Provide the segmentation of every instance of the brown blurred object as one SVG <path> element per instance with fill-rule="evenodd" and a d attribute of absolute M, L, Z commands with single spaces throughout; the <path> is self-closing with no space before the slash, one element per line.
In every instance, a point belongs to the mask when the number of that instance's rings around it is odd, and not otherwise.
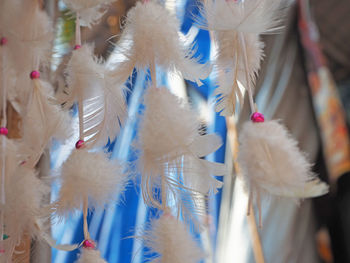
<path fill-rule="evenodd" d="M 310 0 L 310 4 L 312 9 L 312 13 L 319 30 L 321 43 L 323 51 L 328 61 L 328 65 L 336 81 L 342 81 L 350 76 L 350 44 L 349 46 L 350 38 L 349 30 L 350 20 L 350 2 L 347 0 L 338 0 L 334 1 L 324 0 Z"/>
<path fill-rule="evenodd" d="M 325 263 L 333 263 L 333 256 L 331 248 L 331 244 L 330 237 L 328 230 L 326 228 L 322 228 L 316 233 L 316 237 L 317 247 L 318 251 L 321 258 Z"/>

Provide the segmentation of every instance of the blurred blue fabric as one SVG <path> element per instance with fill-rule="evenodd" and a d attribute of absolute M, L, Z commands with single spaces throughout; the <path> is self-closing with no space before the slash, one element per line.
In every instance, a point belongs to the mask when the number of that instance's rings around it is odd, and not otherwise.
<path fill-rule="evenodd" d="M 90 214 L 88 219 L 91 236 L 96 240 L 102 256 L 110 263 L 136 263 L 147 262 L 141 240 L 133 237 L 141 235 L 142 228 L 149 220 L 157 215 L 157 210 L 146 207 L 142 199 L 137 179 L 135 183 L 131 182 L 120 203 L 116 205 L 109 205 L 105 211 L 96 211 Z M 112 158 L 126 163 L 133 162 L 137 157 L 130 146 L 137 133 L 138 116 L 143 107 L 141 103 L 147 79 L 146 73 L 135 73 L 130 82 L 130 93 L 128 97 L 128 118 L 120 134 L 115 142 L 110 142 L 107 146 Z M 196 56 L 200 57 L 203 63 L 209 61 L 211 53 L 210 44 L 210 37 L 208 32 L 197 28 L 193 20 L 193 15 L 199 15 L 195 0 L 177 1 L 177 10 L 181 11 L 178 16 L 182 21 L 181 31 L 185 34 L 191 31 L 196 33 L 195 40 Z M 207 129 L 209 134 L 215 132 L 220 135 L 224 143 L 222 147 L 215 153 L 207 157 L 210 161 L 224 162 L 225 156 L 226 124 L 224 118 L 215 113 L 212 94 L 215 87 L 209 77 L 200 88 L 194 82 L 186 82 L 187 90 L 193 90 L 201 100 L 208 101 L 211 116 L 213 121 Z M 82 213 L 73 216 L 66 221 L 55 224 L 52 229 L 54 238 L 61 244 L 80 243 L 83 239 L 83 224 Z M 221 191 L 214 196 L 210 196 L 208 203 L 208 210 L 211 217 L 210 237 L 212 249 L 214 250 L 220 209 Z M 52 263 L 71 263 L 76 261 L 78 251 L 65 252 L 52 249 Z M 52 164 L 54 168 L 58 156 L 63 150 L 58 147 L 52 154 Z M 53 199 L 57 191 L 56 184 L 53 190 Z M 166 74 L 162 79 L 166 80 Z"/>

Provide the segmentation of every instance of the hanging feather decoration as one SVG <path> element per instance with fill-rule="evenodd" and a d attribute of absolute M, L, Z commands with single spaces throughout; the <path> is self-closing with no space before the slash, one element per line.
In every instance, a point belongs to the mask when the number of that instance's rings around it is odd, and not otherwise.
<path fill-rule="evenodd" d="M 125 94 L 126 88 L 120 80 L 118 76 L 113 76 L 111 72 L 93 55 L 93 46 L 83 45 L 82 47 L 74 51 L 66 70 L 67 77 L 67 81 L 69 88 L 69 97 L 67 103 L 68 108 L 76 101 L 81 99 L 84 115 L 82 116 L 83 128 L 84 126 L 83 134 L 86 146 L 90 148 L 96 146 L 104 146 L 108 140 L 113 141 L 119 132 L 120 126 L 123 122 L 126 114 Z"/>
<path fill-rule="evenodd" d="M 175 218 L 170 214 L 166 212 L 158 220 L 152 220 L 150 229 L 145 231 L 144 237 L 145 246 L 150 250 L 148 254 L 152 254 L 156 253 L 157 255 L 150 259 L 152 263 L 199 263 L 203 258 L 203 252 L 192 238 L 191 234 L 183 223 Z"/>
<path fill-rule="evenodd" d="M 193 57 L 195 52 L 192 46 L 186 47 L 179 37 L 179 23 L 175 16 L 169 12 L 160 4 L 155 1 L 151 0 L 149 1 L 139 2 L 128 12 L 122 35 L 117 47 L 117 50 L 125 55 L 125 61 L 120 62 L 117 68 L 118 70 L 117 74 L 125 80 L 132 74 L 134 68 L 141 70 L 147 69 L 153 64 L 160 66 L 166 71 L 177 72 L 181 73 L 185 79 L 201 84 L 200 80 L 206 79 L 211 70 L 210 66 L 206 64 L 199 64 L 197 59 Z"/>
<path fill-rule="evenodd" d="M 198 120 L 187 104 L 171 93 L 165 88 L 161 88 L 149 87 L 145 96 L 145 111 L 140 126 L 137 146 L 140 152 L 140 156 L 138 162 L 138 168 L 142 175 L 142 192 L 146 203 L 164 210 L 167 205 L 166 202 L 167 197 L 176 199 L 175 203 L 185 211 L 186 207 L 183 191 L 187 193 L 195 204 L 198 203 L 196 198 L 205 196 L 209 193 L 216 193 L 217 189 L 221 187 L 222 183 L 215 179 L 214 175 L 220 176 L 225 174 L 226 170 L 224 165 L 207 161 L 201 158 L 217 150 L 221 145 L 221 141 L 219 137 L 215 135 L 205 135 L 201 136 L 199 133 L 199 124 Z M 161 189 L 162 195 L 162 204 L 157 198 L 157 189 Z"/>
<path fill-rule="evenodd" d="M 241 92 L 238 83 L 239 82 L 247 89 L 248 93 L 253 94 L 253 88 L 255 84 L 256 76 L 260 68 L 260 64 L 263 57 L 263 49 L 264 45 L 260 40 L 260 34 L 277 32 L 281 27 L 281 22 L 286 4 L 286 0 L 253 0 L 245 1 L 223 0 L 205 0 L 201 8 L 202 15 L 207 22 L 199 21 L 202 26 L 212 31 L 218 48 L 216 63 L 219 79 L 219 86 L 215 93 L 218 97 L 216 110 L 225 116 L 232 115 L 235 111 L 236 100 L 242 105 L 243 102 Z"/>
<path fill-rule="evenodd" d="M 90 209 L 94 209 L 103 208 L 106 204 L 117 200 L 120 195 L 124 190 L 128 178 L 122 173 L 122 169 L 116 160 L 109 160 L 105 153 L 97 152 L 89 152 L 85 149 L 75 149 L 62 167 L 62 183 L 57 204 L 57 212 L 58 214 L 67 216 L 69 212 L 74 212 L 82 208 L 85 199 L 89 198 L 89 205 Z"/>
<path fill-rule="evenodd" d="M 70 10 L 74 12 L 79 16 L 80 24 L 81 26 L 85 26 L 90 27 L 95 24 L 99 22 L 102 17 L 106 12 L 109 5 L 110 4 L 116 1 L 117 0 L 64 0 L 63 2 L 65 3 Z"/>
<path fill-rule="evenodd" d="M 287 197 L 295 199 L 314 197 L 323 195 L 328 192 L 328 185 L 320 181 L 311 171 L 311 165 L 297 147 L 297 142 L 293 139 L 284 126 L 277 121 L 273 120 L 264 122 L 260 115 L 260 122 L 248 122 L 244 124 L 239 136 L 240 148 L 238 159 L 242 172 L 243 179 L 250 197 L 250 203 L 254 198 L 257 202 L 260 210 L 260 202 L 262 197 L 268 194 Z M 257 117 L 257 114 L 253 115 Z"/>

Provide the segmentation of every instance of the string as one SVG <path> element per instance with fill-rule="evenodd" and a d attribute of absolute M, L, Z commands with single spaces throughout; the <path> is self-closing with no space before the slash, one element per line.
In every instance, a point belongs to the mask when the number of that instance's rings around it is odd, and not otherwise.
<path fill-rule="evenodd" d="M 245 76 L 247 88 L 248 95 L 249 97 L 249 101 L 251 112 L 252 113 L 256 112 L 255 104 L 254 101 L 253 97 L 252 88 L 250 84 L 249 76 L 248 61 L 246 46 L 246 45 L 243 33 L 238 33 L 239 35 L 240 40 L 242 48 L 243 58 L 245 70 Z"/>

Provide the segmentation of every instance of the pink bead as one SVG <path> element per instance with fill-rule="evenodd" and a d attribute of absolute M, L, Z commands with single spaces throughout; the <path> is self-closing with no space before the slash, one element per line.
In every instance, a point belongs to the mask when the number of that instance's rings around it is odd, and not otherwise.
<path fill-rule="evenodd" d="M 1 46 L 6 45 L 8 41 L 6 37 L 2 37 L 0 40 L 0 44 Z"/>
<path fill-rule="evenodd" d="M 35 70 L 30 73 L 30 78 L 33 79 L 39 79 L 40 77 L 40 72 Z"/>
<path fill-rule="evenodd" d="M 264 122 L 264 115 L 258 112 L 256 112 L 251 115 L 251 120 L 255 123 Z"/>
<path fill-rule="evenodd" d="M 0 254 L 4 254 L 5 252 L 5 250 L 4 249 L 0 249 Z"/>
<path fill-rule="evenodd" d="M 85 144 L 84 140 L 78 140 L 75 145 L 76 149 L 80 149 L 84 147 L 85 145 Z"/>
<path fill-rule="evenodd" d="M 0 127 L 0 135 L 4 135 L 7 136 L 8 134 L 8 129 L 5 127 Z"/>
<path fill-rule="evenodd" d="M 94 242 L 90 240 L 85 240 L 83 243 L 83 247 L 87 249 L 95 249 L 96 247 Z"/>
<path fill-rule="evenodd" d="M 74 50 L 77 50 L 81 48 L 81 45 L 75 45 L 74 48 Z"/>

